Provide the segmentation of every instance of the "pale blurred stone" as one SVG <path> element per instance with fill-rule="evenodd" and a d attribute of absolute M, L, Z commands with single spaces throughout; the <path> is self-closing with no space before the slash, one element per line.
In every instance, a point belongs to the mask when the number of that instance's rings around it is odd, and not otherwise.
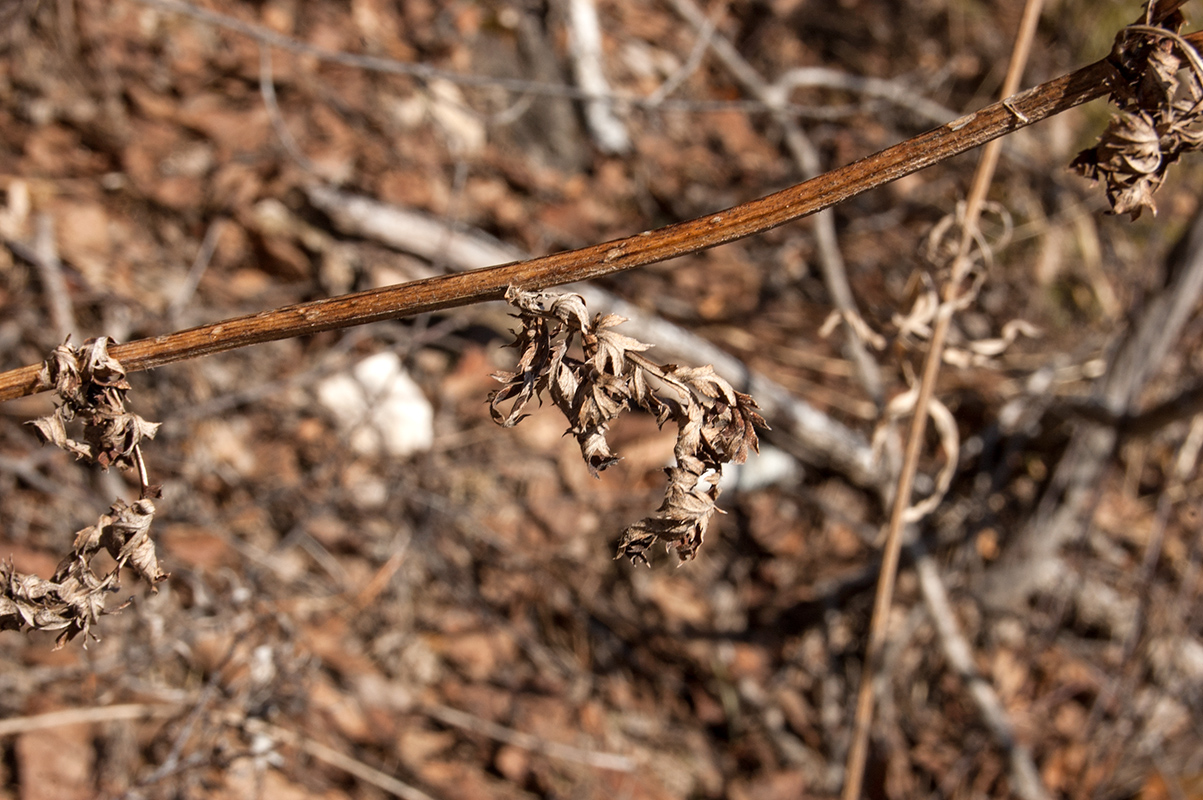
<path fill-rule="evenodd" d="M 355 451 L 369 455 L 384 453 L 395 456 L 405 456 L 430 449 L 433 441 L 433 408 L 418 386 L 405 371 L 396 353 L 384 352 L 369 357 L 361 361 L 347 374 L 334 375 L 320 382 L 316 391 L 319 402 L 332 413 Z"/>

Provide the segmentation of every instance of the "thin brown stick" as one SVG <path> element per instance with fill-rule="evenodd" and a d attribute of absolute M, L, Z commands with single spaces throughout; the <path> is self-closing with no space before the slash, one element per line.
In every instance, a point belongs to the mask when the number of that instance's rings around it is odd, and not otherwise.
<path fill-rule="evenodd" d="M 977 221 L 999 158 L 1001 142 L 995 139 L 983 151 L 968 197 L 959 247 L 936 319 L 925 360 L 918 396 L 908 433 L 903 462 L 892 507 L 857 700 L 852 740 L 846 764 L 843 800 L 857 800 L 860 796 L 868 753 L 869 734 L 873 717 L 874 685 L 881 664 L 907 512 L 911 504 L 913 485 L 926 428 L 928 409 L 942 362 L 944 345 L 954 311 L 971 264 L 971 253 L 977 234 Z M 1004 97 L 1014 92 L 1019 83 L 1038 21 L 1042 0 L 1027 0 L 1002 91 Z M 1020 120 L 1026 116 L 1026 110 L 1008 98 L 995 105 Z"/>
<path fill-rule="evenodd" d="M 774 194 L 705 217 L 597 245 L 520 262 L 295 305 L 111 347 L 109 352 L 129 373 L 256 344 L 504 298 L 508 285 L 534 290 L 604 276 L 696 252 L 762 232 L 816 212 L 1089 101 L 1108 92 L 1117 73 L 1106 58 L 1074 72 L 960 118 L 863 159 Z M 39 392 L 39 364 L 0 373 L 0 402 Z"/>

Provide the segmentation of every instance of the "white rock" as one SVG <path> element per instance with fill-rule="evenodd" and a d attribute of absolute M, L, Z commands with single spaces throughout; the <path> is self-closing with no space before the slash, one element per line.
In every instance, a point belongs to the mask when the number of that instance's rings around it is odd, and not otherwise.
<path fill-rule="evenodd" d="M 350 374 L 333 375 L 319 383 L 316 390 L 319 402 L 333 414 L 341 430 L 348 435 L 351 447 L 358 452 L 372 456 L 383 452 L 393 456 L 405 456 L 430 449 L 433 441 L 433 408 L 418 386 L 405 371 L 398 356 L 391 352 L 383 352 L 364 359 L 354 366 Z"/>
<path fill-rule="evenodd" d="M 742 491 L 753 491 L 775 485 L 789 485 L 797 482 L 801 477 L 801 470 L 796 460 L 790 455 L 781 450 L 762 443 L 759 454 L 750 453 L 747 461 L 741 465 L 728 466 L 724 473 L 721 488 L 728 489 L 733 488 Z"/>

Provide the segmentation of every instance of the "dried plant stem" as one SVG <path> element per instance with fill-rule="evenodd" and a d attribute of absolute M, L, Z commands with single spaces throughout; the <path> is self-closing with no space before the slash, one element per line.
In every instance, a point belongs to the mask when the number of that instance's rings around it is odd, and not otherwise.
<path fill-rule="evenodd" d="M 481 734 L 497 741 L 552 758 L 584 764 L 592 767 L 620 772 L 632 772 L 638 767 L 638 760 L 630 756 L 615 753 L 587 750 L 546 740 L 540 737 L 518 731 L 444 705 L 435 705 L 423 709 L 427 715 L 447 725 Z"/>
<path fill-rule="evenodd" d="M 268 736 L 273 739 L 298 748 L 312 757 L 341 770 L 393 796 L 406 800 L 434 800 L 431 796 L 421 790 L 344 753 L 291 730 L 256 719 L 247 719 L 243 725 L 249 732 Z"/>
<path fill-rule="evenodd" d="M 969 192 L 958 251 L 933 328 L 914 411 L 909 427 L 902 466 L 894 496 L 857 700 L 852 740 L 846 763 L 843 800 L 856 800 L 860 797 L 867 757 L 874 702 L 873 689 L 881 664 L 907 512 L 911 504 L 913 485 L 925 433 L 929 407 L 942 360 L 945 341 L 962 287 L 971 265 L 971 254 L 977 234 L 977 222 L 999 158 L 1002 143 L 996 138 L 984 149 Z M 1004 98 L 1012 94 L 1018 86 L 1043 4 L 1041 0 L 1027 0 L 1002 91 Z M 997 104 L 1021 120 L 1026 114 L 1011 98 Z"/>
<path fill-rule="evenodd" d="M 0 737 L 25 733 L 31 731 L 79 724 L 96 723 L 124 720 L 134 720 L 175 715 L 180 710 L 177 704 L 155 704 L 133 703 L 104 706 L 67 709 L 29 716 L 16 717 L 0 721 Z"/>
<path fill-rule="evenodd" d="M 109 353 L 132 372 L 260 343 L 500 299 L 509 285 L 534 290 L 612 274 L 699 251 L 759 233 L 811 214 L 1094 99 L 1108 92 L 1116 73 L 1109 60 L 1103 60 L 965 116 L 865 158 L 769 196 L 690 221 L 593 246 L 496 267 L 423 280 L 276 309 L 112 347 Z M 0 402 L 43 391 L 37 380 L 40 364 L 0 373 Z"/>

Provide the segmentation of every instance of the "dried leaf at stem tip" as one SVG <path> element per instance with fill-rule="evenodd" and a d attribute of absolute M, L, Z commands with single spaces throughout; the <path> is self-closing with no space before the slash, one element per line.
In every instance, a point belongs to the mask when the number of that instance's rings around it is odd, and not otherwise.
<path fill-rule="evenodd" d="M 1203 148 L 1203 64 L 1193 46 L 1176 34 L 1185 20 L 1176 10 L 1162 21 L 1160 28 L 1144 25 L 1130 26 L 1118 35 L 1111 59 L 1126 80 L 1118 82 L 1110 98 L 1120 108 L 1095 147 L 1080 152 L 1071 165 L 1080 175 L 1103 183 L 1113 214 L 1129 214 L 1134 221 L 1145 208 L 1157 213 L 1152 197 L 1164 180 L 1167 169 L 1185 153 Z M 1187 78 L 1183 84 L 1177 74 L 1185 68 Z"/>
<path fill-rule="evenodd" d="M 647 564 L 646 550 L 659 540 L 685 561 L 693 558 L 702 542 L 710 516 L 717 510 L 718 482 L 724 463 L 744 463 L 750 451 L 759 450 L 755 427 L 768 428 L 753 398 L 738 392 L 709 366 L 696 368 L 654 364 L 640 354 L 651 346 L 612 330 L 625 319 L 612 314 L 591 318 L 580 295 L 525 291 L 511 286 L 505 297 L 517 310 L 521 326 L 512 345 L 520 351 L 517 370 L 494 375 L 504 386 L 490 395 L 490 410 L 495 421 L 508 428 L 523 420 L 526 407 L 546 393 L 569 421 L 568 432 L 576 437 L 583 456 L 593 476 L 619 460 L 605 439 L 611 422 L 625 410 L 638 407 L 652 414 L 661 426 L 672 419 L 678 426 L 674 466 L 665 469 L 669 479 L 664 501 L 656 513 L 627 528 L 619 540 L 618 556 Z M 583 359 L 568 354 L 571 347 L 578 339 Z M 658 392 L 649 379 L 657 381 Z"/>
<path fill-rule="evenodd" d="M 125 410 L 126 397 L 130 388 L 124 368 L 107 353 L 107 336 L 87 341 L 80 349 L 64 344 L 57 347 L 42 365 L 38 383 L 54 390 L 62 402 L 51 414 L 30 422 L 44 443 L 50 443 L 106 469 L 113 465 L 131 469 L 138 466 L 138 447 L 143 438 L 153 439 L 160 425 Z M 67 425 L 78 418 L 84 423 L 81 441 L 68 435 Z M 154 495 L 152 487 L 142 484 L 142 497 Z"/>

